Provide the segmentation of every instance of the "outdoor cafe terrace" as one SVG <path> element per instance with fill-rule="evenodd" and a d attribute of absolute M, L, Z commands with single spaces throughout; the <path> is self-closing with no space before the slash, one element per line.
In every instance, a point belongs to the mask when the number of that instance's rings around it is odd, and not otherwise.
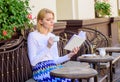
<path fill-rule="evenodd" d="M 59 22 L 55 23 L 54 32 L 56 35 L 60 36 L 60 41 L 58 42 L 59 48 L 58 47 L 60 55 L 61 57 L 63 53 L 65 54 L 69 52 L 63 49 L 64 46 L 71 37 L 74 34 L 78 34 L 79 31 L 84 31 L 87 33 L 87 37 L 86 41 L 82 44 L 79 51 L 76 56 L 74 56 L 71 60 L 71 61 L 75 61 L 76 63 L 76 65 L 71 64 L 66 64 L 72 67 L 78 66 L 77 65 L 78 64 L 77 62 L 82 62 L 77 60 L 77 58 L 83 54 L 91 54 L 95 53 L 98 55 L 99 55 L 99 51 L 98 53 L 97 48 L 104 47 L 104 48 L 108 47 L 110 48 L 114 46 L 115 47 L 119 48 L 119 44 L 120 36 L 119 31 L 120 26 L 119 21 L 120 23 L 120 19 L 119 17 L 113 18 L 113 17 L 111 18 L 99 18 L 87 20 L 59 20 Z M 32 82 L 28 80 L 32 78 L 32 72 L 30 64 L 28 59 L 27 52 L 27 47 L 26 40 L 28 32 L 28 30 L 25 37 L 21 36 L 17 39 L 3 44 L 4 43 L 0 43 L 0 81 L 3 82 Z M 116 50 L 107 51 L 107 55 L 108 54 L 114 57 L 111 63 L 112 69 L 112 71 L 110 71 L 110 64 L 109 64 L 105 62 L 104 64 L 100 64 L 100 68 L 95 69 L 98 73 L 98 82 L 120 82 L 120 54 L 119 56 L 120 49 L 114 49 Z M 83 82 L 86 82 L 85 78 L 84 80 L 80 80 Z M 108 75 L 104 78 L 103 77 L 104 75 Z M 112 51 L 112 55 L 111 53 Z"/>

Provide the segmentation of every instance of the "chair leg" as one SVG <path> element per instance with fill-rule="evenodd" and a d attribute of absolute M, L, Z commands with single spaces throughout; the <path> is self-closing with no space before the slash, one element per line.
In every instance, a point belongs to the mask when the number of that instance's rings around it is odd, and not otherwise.
<path fill-rule="evenodd" d="M 115 75 L 115 64 L 112 65 L 112 70 Z"/>

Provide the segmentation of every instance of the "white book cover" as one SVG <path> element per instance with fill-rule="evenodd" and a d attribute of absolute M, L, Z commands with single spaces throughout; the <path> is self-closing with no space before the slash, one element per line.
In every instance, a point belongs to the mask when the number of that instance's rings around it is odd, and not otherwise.
<path fill-rule="evenodd" d="M 64 48 L 65 49 L 71 51 L 74 49 L 72 48 L 79 47 L 83 44 L 82 43 L 86 40 L 86 32 L 80 31 L 80 33 L 78 35 L 74 34 L 70 39 Z"/>

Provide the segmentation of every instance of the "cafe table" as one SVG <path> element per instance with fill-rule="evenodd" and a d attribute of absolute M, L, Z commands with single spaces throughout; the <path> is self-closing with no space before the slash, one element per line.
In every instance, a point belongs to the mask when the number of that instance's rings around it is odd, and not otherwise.
<path fill-rule="evenodd" d="M 103 50 L 104 48 L 106 52 L 110 54 L 108 55 L 112 55 L 112 52 L 119 53 L 120 53 L 120 47 L 103 47 L 95 49 L 98 50 L 102 48 Z"/>
<path fill-rule="evenodd" d="M 86 68 L 90 68 L 90 65 L 88 63 L 76 61 L 70 61 L 72 60 L 68 61 L 61 65 L 64 67 L 79 67 Z"/>
<path fill-rule="evenodd" d="M 89 79 L 93 77 L 96 78 L 94 77 L 98 78 L 97 77 L 98 72 L 94 69 L 92 68 L 85 68 L 87 67 L 84 68 L 76 66 L 78 67 L 72 67 L 66 66 L 68 67 L 65 67 L 53 70 L 50 72 L 50 75 L 56 77 L 63 78 L 67 78 L 71 79 L 71 82 L 75 82 L 75 81 L 77 78 L 79 82 L 83 81 L 82 80 L 82 79 L 86 79 L 87 81 L 88 82 L 91 80 Z M 98 82 L 98 80 L 97 79 L 93 82 Z"/>
<path fill-rule="evenodd" d="M 115 53 L 120 53 L 120 47 L 103 47 L 95 49 L 98 51 L 101 49 L 104 49 L 106 52 L 107 53 L 111 56 L 115 57 L 114 58 L 114 60 L 112 62 L 113 66 L 112 64 L 113 70 L 112 68 L 114 74 L 115 72 L 115 63 L 120 59 L 120 55 L 119 54 L 117 55 L 112 55 L 113 51 Z"/>
<path fill-rule="evenodd" d="M 110 82 L 114 81 L 113 80 L 112 66 L 112 62 L 113 58 L 112 56 L 106 55 L 103 57 L 99 55 L 90 56 L 86 56 L 82 55 L 84 56 L 79 56 L 77 59 L 78 61 L 83 62 L 87 62 L 92 64 L 94 69 L 98 70 L 97 69 L 98 62 L 99 63 L 107 63 L 107 61 L 110 65 Z M 95 77 L 95 79 L 96 79 L 96 78 Z"/>

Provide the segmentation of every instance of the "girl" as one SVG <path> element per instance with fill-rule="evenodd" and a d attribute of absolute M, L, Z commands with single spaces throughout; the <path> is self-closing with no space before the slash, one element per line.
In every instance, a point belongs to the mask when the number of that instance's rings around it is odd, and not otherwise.
<path fill-rule="evenodd" d="M 59 57 L 57 46 L 57 42 L 54 42 L 52 38 L 56 36 L 52 33 L 51 32 L 53 31 L 54 23 L 54 13 L 50 10 L 45 8 L 40 10 L 37 16 L 37 30 L 36 30 L 33 32 L 29 33 L 28 38 L 28 54 L 30 61 L 30 62 L 32 66 L 33 74 L 33 78 L 38 82 L 69 82 L 72 80 L 65 78 L 57 78 L 50 76 L 50 71 L 55 69 L 60 68 L 63 66 L 61 65 L 57 65 L 64 62 L 70 60 L 70 59 L 73 55 L 77 54 L 77 53 L 79 49 L 78 47 L 73 49 L 70 53 L 65 55 L 66 56 Z"/>

